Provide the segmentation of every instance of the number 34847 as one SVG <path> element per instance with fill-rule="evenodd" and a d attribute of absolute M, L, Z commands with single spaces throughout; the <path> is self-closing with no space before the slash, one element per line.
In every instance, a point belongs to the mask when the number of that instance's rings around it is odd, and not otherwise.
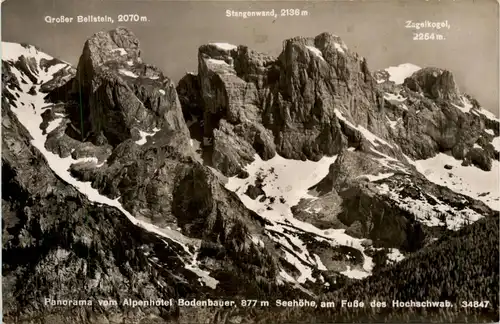
<path fill-rule="evenodd" d="M 462 301 L 461 303 L 461 307 L 468 308 L 488 308 L 490 304 L 489 301 Z"/>

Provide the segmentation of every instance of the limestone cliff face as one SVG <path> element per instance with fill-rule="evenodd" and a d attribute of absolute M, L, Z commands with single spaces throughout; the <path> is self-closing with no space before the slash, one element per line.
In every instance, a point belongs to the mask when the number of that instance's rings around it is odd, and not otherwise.
<path fill-rule="evenodd" d="M 415 72 L 411 77 L 406 79 L 404 83 L 410 90 L 417 92 L 421 92 L 433 99 L 438 100 L 446 100 L 457 105 L 461 103 L 459 90 L 454 78 L 453 74 L 449 71 L 436 68 L 430 68 L 428 67 Z"/>
<path fill-rule="evenodd" d="M 342 111 L 358 124 L 375 132 L 383 137 L 386 131 L 379 113 L 383 103 L 382 97 L 375 87 L 375 82 L 368 69 L 366 60 L 348 49 L 339 37 L 325 33 L 313 38 L 298 37 L 284 41 L 282 54 L 275 58 L 256 52 L 244 46 L 232 47 L 225 44 L 212 44 L 201 46 L 199 50 L 198 92 L 192 97 L 202 97 L 204 129 L 204 136 L 213 143 L 213 164 L 227 175 L 236 175 L 255 153 L 266 159 L 271 158 L 276 152 L 286 158 L 319 160 L 323 155 L 335 155 L 351 141 L 359 141 L 359 134 L 354 131 L 342 131 L 346 124 L 337 115 L 336 110 Z M 238 137 L 254 149 L 228 149 L 232 128 L 249 129 L 245 132 L 235 131 Z M 184 111 L 193 110 L 192 106 L 184 105 Z M 188 87 L 181 87 L 180 91 L 187 92 Z"/>
<path fill-rule="evenodd" d="M 183 119 L 179 99 L 173 83 L 169 78 L 165 77 L 159 69 L 153 66 L 142 62 L 139 41 L 132 32 L 125 28 L 118 28 L 109 32 L 100 32 L 94 35 L 86 41 L 81 55 L 73 84 L 73 91 L 79 94 L 81 101 L 79 109 L 83 109 L 83 114 L 88 121 L 90 129 L 85 131 L 97 142 L 99 137 L 114 146 L 129 138 L 138 140 L 140 131 L 148 133 L 163 128 L 184 134 L 187 138 L 188 131 Z"/>
<path fill-rule="evenodd" d="M 487 117 L 481 110 L 475 100 L 461 93 L 451 72 L 436 68 L 415 69 L 402 84 L 380 80 L 386 71 L 371 73 L 366 59 L 349 50 L 340 37 L 326 33 L 313 38 L 296 37 L 284 41 L 282 53 L 276 58 L 256 52 L 245 46 L 231 46 L 227 44 L 211 44 L 200 46 L 198 76 L 189 75 L 185 78 L 197 83 L 197 87 L 184 85 L 182 80 L 177 90 L 199 99 L 183 101 L 185 115 L 193 114 L 203 121 L 204 142 L 210 146 L 212 164 L 228 176 L 239 174 L 255 153 L 265 160 L 277 153 L 286 158 L 318 160 L 325 155 L 335 155 L 349 145 L 366 151 L 370 145 L 363 131 L 367 131 L 388 142 L 381 150 L 395 157 L 402 157 L 401 153 L 416 159 L 429 158 L 440 152 L 451 152 L 455 157 L 477 165 L 485 170 L 491 169 L 491 159 L 498 159 L 498 153 L 489 144 L 492 139 L 485 130 L 498 131 L 498 121 Z M 479 151 L 473 148 L 475 143 L 482 147 Z M 394 149 L 390 143 L 396 143 L 400 149 Z M 251 130 L 243 132 L 237 129 Z"/>
<path fill-rule="evenodd" d="M 393 87 L 391 93 L 398 93 L 402 97 L 397 100 L 387 100 L 385 111 L 390 120 L 394 121 L 390 129 L 391 137 L 400 147 L 405 154 L 415 159 L 424 159 L 432 157 L 440 152 L 449 153 L 466 164 L 473 164 L 486 171 L 491 170 L 492 159 L 498 160 L 500 154 L 491 144 L 492 139 L 498 135 L 499 124 L 497 119 L 480 107 L 479 103 L 469 96 L 461 93 L 450 71 L 434 68 L 425 68 L 416 72 L 405 80 L 402 87 Z"/>

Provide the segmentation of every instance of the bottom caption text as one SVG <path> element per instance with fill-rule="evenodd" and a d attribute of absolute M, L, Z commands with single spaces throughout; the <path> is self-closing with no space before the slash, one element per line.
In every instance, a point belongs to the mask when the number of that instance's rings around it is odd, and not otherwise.
<path fill-rule="evenodd" d="M 449 308 L 453 307 L 470 308 L 490 308 L 490 302 L 481 300 L 456 302 L 444 301 L 432 301 L 428 300 L 420 301 L 377 301 L 365 302 L 356 300 L 320 301 L 299 299 L 295 300 L 276 300 L 272 301 L 251 299 L 232 300 L 216 299 L 206 299 L 202 300 L 194 299 L 158 299 L 142 300 L 127 298 L 119 301 L 110 299 L 102 300 L 78 300 L 60 299 L 44 298 L 44 304 L 47 306 L 88 306 L 97 305 L 105 307 L 149 307 L 168 307 L 172 306 L 185 307 L 292 307 L 333 308 L 363 308 L 367 307 L 374 308 Z"/>

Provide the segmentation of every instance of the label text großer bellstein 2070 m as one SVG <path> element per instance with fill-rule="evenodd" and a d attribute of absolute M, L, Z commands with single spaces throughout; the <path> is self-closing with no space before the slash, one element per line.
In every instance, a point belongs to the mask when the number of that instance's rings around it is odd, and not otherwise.
<path fill-rule="evenodd" d="M 67 23 L 114 23 L 114 19 L 110 16 L 106 15 L 78 15 L 74 17 L 61 15 L 57 17 L 49 16 L 44 16 L 44 22 L 54 24 Z"/>
<path fill-rule="evenodd" d="M 119 23 L 123 22 L 140 23 L 146 23 L 151 22 L 147 16 L 134 13 L 127 13 L 125 14 L 119 14 L 114 17 L 107 15 L 87 15 L 67 16 L 63 15 L 55 17 L 51 16 L 45 16 L 44 19 L 45 22 L 51 24 L 57 24 L 86 23 L 104 23 L 111 24 L 115 23 L 115 21 Z"/>

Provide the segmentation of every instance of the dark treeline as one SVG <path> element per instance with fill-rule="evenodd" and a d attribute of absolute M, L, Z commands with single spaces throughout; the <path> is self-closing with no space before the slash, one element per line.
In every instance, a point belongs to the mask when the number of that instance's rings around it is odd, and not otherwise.
<path fill-rule="evenodd" d="M 382 268 L 365 280 L 351 282 L 340 290 L 325 295 L 321 300 L 338 302 L 335 308 L 286 308 L 276 311 L 260 313 L 257 317 L 258 323 L 345 323 L 368 322 L 372 323 L 397 322 L 451 322 L 458 323 L 499 322 L 499 227 L 498 216 L 481 220 L 456 232 L 448 233 L 438 241 L 414 254 L 394 266 Z M 454 307 L 416 308 L 391 308 L 392 300 L 405 301 L 450 301 Z M 340 300 L 364 301 L 366 306 L 362 308 L 340 308 Z M 368 305 L 374 300 L 388 304 L 386 308 L 373 308 Z M 477 307 L 463 307 L 465 302 L 485 301 Z"/>

